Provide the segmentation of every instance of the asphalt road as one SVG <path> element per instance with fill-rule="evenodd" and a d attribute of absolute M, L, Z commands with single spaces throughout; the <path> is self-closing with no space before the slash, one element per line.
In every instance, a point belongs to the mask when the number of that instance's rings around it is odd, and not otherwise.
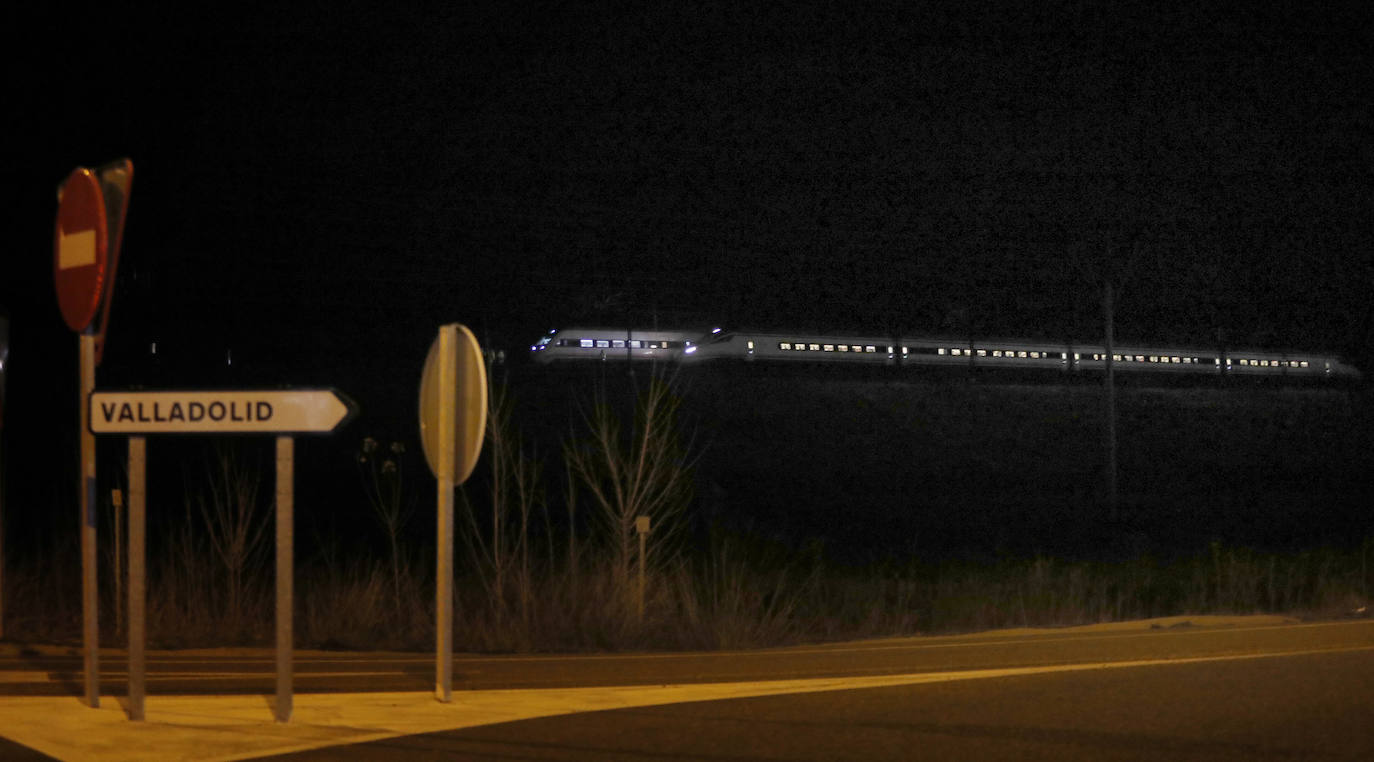
<path fill-rule="evenodd" d="M 666 703 L 492 724 L 300 752 L 287 759 L 654 759 L 661 758 L 730 759 L 1374 759 L 1374 620 L 1338 622 L 1057 631 L 891 640 L 745 652 L 455 658 L 455 699 L 494 689 L 564 689 L 583 686 L 741 684 L 744 697 L 703 701 L 682 698 Z M 425 691 L 433 689 L 432 654 L 298 654 L 295 661 L 296 693 Z M 235 654 L 150 653 L 148 695 L 231 693 L 270 695 L 275 683 L 270 650 Z M 80 653 L 22 652 L 0 656 L 0 696 L 81 695 Z M 103 660 L 105 694 L 123 692 L 123 663 L 111 652 Z"/>
<path fill-rule="evenodd" d="M 1374 653 L 1361 651 L 1057 673 L 691 703 L 569 715 L 414 736 L 276 757 L 291 760 L 473 759 L 512 760 L 639 760 L 668 758 L 715 760 L 881 760 L 944 759 L 1149 760 L 1374 759 Z"/>

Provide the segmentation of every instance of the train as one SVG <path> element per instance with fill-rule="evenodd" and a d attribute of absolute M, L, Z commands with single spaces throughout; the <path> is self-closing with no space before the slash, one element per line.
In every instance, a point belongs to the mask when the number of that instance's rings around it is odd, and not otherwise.
<path fill-rule="evenodd" d="M 722 329 L 659 329 L 575 327 L 551 330 L 530 347 L 531 359 L 539 363 L 613 361 L 667 361 L 693 364 L 711 362 L 816 363 L 857 366 L 898 366 L 1037 371 L 1081 372 L 1104 371 L 1108 366 L 1108 352 L 1103 344 L 1042 342 L 1017 339 L 974 339 L 932 336 L 889 337 L 873 335 L 782 333 Z M 1318 352 L 1289 352 L 1125 344 L 1111 347 L 1111 367 L 1118 372 L 1188 375 L 1222 375 L 1298 379 L 1359 380 L 1362 372 L 1337 356 Z"/>

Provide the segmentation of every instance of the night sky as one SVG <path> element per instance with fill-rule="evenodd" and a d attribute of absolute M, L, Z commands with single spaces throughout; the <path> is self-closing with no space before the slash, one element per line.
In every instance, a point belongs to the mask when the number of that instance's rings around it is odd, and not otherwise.
<path fill-rule="evenodd" d="M 19 14 L 10 33 L 40 41 L 22 58 L 8 45 L 10 241 L 0 259 L 0 306 L 10 311 L 12 342 L 4 432 L 12 495 L 43 495 L 13 471 L 32 473 L 43 452 L 68 461 L 75 426 L 76 340 L 61 322 L 50 280 L 56 187 L 71 170 L 129 156 L 137 167 L 101 385 L 166 387 L 298 384 L 338 386 L 361 402 L 369 430 L 414 437 L 413 403 L 421 361 L 439 323 L 464 321 L 485 344 L 514 353 L 548 328 L 573 322 L 937 333 L 1089 340 L 1100 335 L 1099 284 L 1108 275 L 1119 285 L 1118 340 L 1216 345 L 1335 350 L 1369 370 L 1374 351 L 1370 209 L 1374 207 L 1374 25 L 1368 3 L 968 3 L 456 3 L 362 12 L 324 3 L 271 3 L 260 9 Z"/>

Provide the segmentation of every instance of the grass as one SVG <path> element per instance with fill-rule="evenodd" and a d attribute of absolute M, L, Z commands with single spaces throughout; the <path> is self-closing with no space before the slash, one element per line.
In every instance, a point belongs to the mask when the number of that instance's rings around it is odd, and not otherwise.
<path fill-rule="evenodd" d="M 875 560 L 825 560 L 819 540 L 798 545 L 773 536 L 779 522 L 760 519 L 759 531 L 736 525 L 716 529 L 708 539 L 690 531 L 690 517 L 709 524 L 731 514 L 719 484 L 701 495 L 693 472 L 694 463 L 717 479 L 728 469 L 718 461 L 712 468 L 680 433 L 691 426 L 670 387 L 655 379 L 635 396 L 616 393 L 572 417 L 562 448 L 527 446 L 514 426 L 509 397 L 496 394 L 483 473 L 464 489 L 454 599 L 454 646 L 460 652 L 581 652 L 626 649 L 725 649 L 1010 627 L 1062 626 L 1175 615 L 1278 613 L 1313 617 L 1337 616 L 1368 604 L 1373 537 L 1353 548 L 1322 547 L 1305 551 L 1267 552 L 1217 541 L 1190 555 L 1151 556 L 1148 544 L 1121 542 L 1123 531 L 1084 520 L 1065 525 L 1074 531 L 1099 530 L 1117 549 L 1107 561 L 1007 552 L 992 561 L 933 561 L 930 552 L 882 553 Z M 416 496 L 406 491 L 406 447 L 366 439 L 355 457 L 361 479 L 358 502 L 377 519 L 350 523 L 347 535 L 327 531 L 299 555 L 294 573 L 296 645 L 303 648 L 427 650 L 434 646 L 433 542 L 405 532 Z M 151 647 L 179 648 L 273 643 L 275 603 L 270 531 L 265 545 L 256 543 L 271 520 L 270 497 L 221 451 L 199 485 L 188 480 L 186 502 L 180 518 L 154 523 L 148 564 L 147 632 Z M 729 440 L 734 462 L 764 461 L 770 447 L 811 435 L 832 451 L 867 452 L 872 464 L 862 474 L 885 474 L 883 458 L 895 463 L 934 457 L 932 447 L 960 447 L 978 455 L 995 448 L 935 413 L 951 405 L 976 412 L 1009 394 L 951 388 L 954 401 L 905 389 L 864 385 L 835 400 L 798 394 L 792 405 L 814 404 L 818 412 L 773 418 L 769 436 Z M 79 642 L 81 626 L 79 554 L 74 535 L 41 553 L 10 560 L 4 582 L 7 639 L 27 642 Z M 907 536 L 897 527 L 885 531 L 881 518 L 846 504 L 847 494 L 862 494 L 908 513 L 945 511 L 938 504 L 913 505 L 909 493 L 883 491 L 893 480 L 844 482 L 847 491 L 827 500 L 825 480 L 842 482 L 848 470 L 794 467 L 792 493 L 778 491 L 787 511 L 828 510 L 827 537 L 849 529 L 866 540 Z M 1002 489 L 1004 495 L 1020 494 L 1022 503 L 986 506 L 970 496 L 954 505 L 950 516 L 994 528 L 1044 508 L 1028 501 L 1034 495 Z M 1023 406 L 1045 421 L 1080 409 L 1077 390 L 1028 392 Z M 903 415 L 934 432 L 893 441 L 928 441 L 924 455 L 900 447 L 873 448 L 871 431 L 904 431 Z M 118 643 L 111 557 L 100 571 L 102 643 Z M 639 608 L 637 538 L 630 532 L 638 516 L 652 515 L 642 615 Z M 1056 436 L 1044 435 L 1044 448 L 1023 448 L 1015 465 L 1035 474 Z M 716 398 L 717 408 L 747 420 L 754 403 Z M 1228 403 L 1231 397 L 1180 393 L 1185 402 Z M 562 471 L 561 498 L 549 498 L 543 482 Z M 1189 537 L 1208 537 L 1179 517 L 1165 517 Z M 563 454 L 560 470 L 531 454 L 539 450 Z M 742 512 L 750 517 L 765 510 L 755 502 Z M 997 547 L 981 529 L 985 553 Z M 1095 542 L 1091 531 L 1076 540 L 1079 546 Z M 828 424 L 855 418 L 849 429 Z"/>
<path fill-rule="evenodd" d="M 644 620 L 637 620 L 632 601 L 618 588 L 618 569 L 611 563 L 544 569 L 531 575 L 523 592 L 512 587 L 494 599 L 475 575 L 461 575 L 456 584 L 455 650 L 473 652 L 575 652 L 638 649 L 732 649 L 887 636 L 952 633 L 1011 627 L 1052 627 L 1176 615 L 1278 613 L 1307 617 L 1337 617 L 1368 602 L 1368 556 L 1374 540 L 1354 552 L 1325 549 L 1283 555 L 1215 545 L 1205 554 L 1164 563 L 1143 556 L 1119 563 L 1066 563 L 1040 558 L 983 565 L 960 563 L 927 568 L 842 570 L 758 564 L 743 550 L 724 544 L 707 557 L 656 570 L 648 586 Z M 402 597 L 393 594 L 394 570 L 382 561 L 324 556 L 297 569 L 295 626 L 298 648 L 422 650 L 433 648 L 433 568 L 414 563 L 402 566 Z M 158 649 L 271 644 L 273 635 L 273 585 L 270 571 L 261 571 L 243 586 L 239 615 L 232 617 L 210 556 L 188 552 L 159 560 L 149 578 L 148 643 Z M 76 643 L 80 638 L 79 576 L 48 574 L 35 565 L 20 565 L 7 575 L 7 639 L 22 642 Z M 120 643 L 111 616 L 102 614 L 103 643 Z M 75 549 L 66 549 L 58 565 L 78 569 Z M 102 612 L 113 604 L 105 595 Z"/>

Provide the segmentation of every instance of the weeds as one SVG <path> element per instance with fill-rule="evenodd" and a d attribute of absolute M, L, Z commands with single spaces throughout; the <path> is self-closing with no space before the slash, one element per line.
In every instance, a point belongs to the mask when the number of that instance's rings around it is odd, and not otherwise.
<path fill-rule="evenodd" d="M 637 398 L 633 415 L 623 420 L 601 394 L 563 450 L 565 526 L 557 527 L 541 479 L 544 469 L 513 426 L 510 400 L 500 389 L 493 395 L 483 480 L 464 495 L 469 562 L 455 581 L 454 647 L 466 651 L 574 651 L 636 649 L 741 648 L 869 637 L 1069 625 L 1184 614 L 1269 612 L 1318 616 L 1340 615 L 1368 603 L 1370 539 L 1353 552 L 1320 549 L 1281 556 L 1215 542 L 1200 556 L 1164 561 L 1141 555 L 1118 563 L 1074 563 L 1047 557 L 993 563 L 826 568 L 818 548 L 795 557 L 763 552 L 746 538 L 714 541 L 695 553 L 671 539 L 686 536 L 684 518 L 691 501 L 695 453 L 682 439 L 671 382 L 655 376 Z M 221 451 L 198 485 L 189 485 L 182 520 L 160 528 L 163 542 L 149 565 L 148 635 L 152 646 L 268 645 L 273 635 L 273 571 L 260 554 L 267 522 L 255 472 Z M 316 552 L 296 569 L 298 647 L 425 650 L 434 642 L 434 567 L 419 560 L 425 548 L 406 547 L 404 530 L 409 514 L 400 442 L 384 448 L 369 437 L 356 455 L 367 500 L 385 542 L 384 559 L 341 552 L 334 537 L 316 538 Z M 13 639 L 75 642 L 79 637 L 79 581 L 76 543 L 59 540 L 45 557 L 9 566 L 6 635 Z M 641 618 L 630 590 L 638 552 L 634 524 L 639 515 L 653 518 L 655 546 Z"/>

